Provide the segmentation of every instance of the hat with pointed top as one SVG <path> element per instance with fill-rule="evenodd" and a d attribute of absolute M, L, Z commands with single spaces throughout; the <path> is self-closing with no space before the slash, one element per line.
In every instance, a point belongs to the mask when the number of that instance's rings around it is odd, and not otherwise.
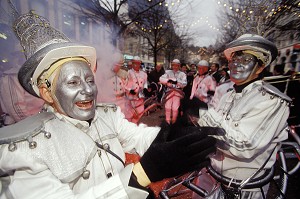
<path fill-rule="evenodd" d="M 35 96 L 39 97 L 38 81 L 41 75 L 50 68 L 53 63 L 63 58 L 82 57 L 90 63 L 90 66 L 93 71 L 96 66 L 96 51 L 94 47 L 88 46 L 82 44 L 71 42 L 69 38 L 62 33 L 50 26 L 50 23 L 44 18 L 32 12 L 22 15 L 15 21 L 13 26 L 15 33 L 19 39 L 20 43 L 24 50 L 25 55 L 27 59 L 20 69 L 18 75 L 19 81 L 26 91 Z"/>

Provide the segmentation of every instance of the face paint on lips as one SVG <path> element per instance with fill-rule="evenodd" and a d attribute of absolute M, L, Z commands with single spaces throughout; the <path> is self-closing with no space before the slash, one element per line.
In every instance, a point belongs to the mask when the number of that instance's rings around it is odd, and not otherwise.
<path fill-rule="evenodd" d="M 97 93 L 97 89 L 96 85 L 94 81 L 94 76 L 91 70 L 87 64 L 83 62 L 77 61 L 69 62 L 64 65 L 61 70 L 59 76 L 57 80 L 57 86 L 55 92 L 56 97 L 60 106 L 62 109 L 61 111 L 66 115 L 72 118 L 85 121 L 89 120 L 93 118 L 95 114 L 96 102 Z"/>

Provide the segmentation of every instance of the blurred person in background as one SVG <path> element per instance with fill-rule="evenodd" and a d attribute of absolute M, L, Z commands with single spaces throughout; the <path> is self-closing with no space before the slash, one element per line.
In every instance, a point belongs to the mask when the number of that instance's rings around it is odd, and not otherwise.
<path fill-rule="evenodd" d="M 219 63 L 216 63 L 216 61 L 213 61 L 210 65 L 209 73 L 215 80 L 217 84 L 218 84 L 221 78 L 220 72 L 219 69 Z"/>
<path fill-rule="evenodd" d="M 140 57 L 136 56 L 132 59 L 132 67 L 133 68 L 128 71 L 128 79 L 126 87 L 125 85 L 126 91 L 126 95 L 129 101 L 128 106 L 129 106 L 126 111 L 126 119 L 127 119 L 132 122 L 137 123 L 142 115 L 143 115 L 144 109 L 144 100 L 145 96 L 144 93 L 144 89 L 148 90 L 147 74 L 142 70 L 141 69 L 141 65 L 142 61 L 141 61 Z"/>
<path fill-rule="evenodd" d="M 190 100 L 200 100 L 202 104 L 202 107 L 207 107 L 207 103 L 209 103 L 211 99 L 214 94 L 216 86 L 216 82 L 213 77 L 209 75 L 209 63 L 205 60 L 200 60 L 198 64 L 197 63 L 197 68 L 198 72 L 196 77 L 194 78 L 190 98 Z"/>
<path fill-rule="evenodd" d="M 165 115 L 167 123 L 172 124 L 176 122 L 178 116 L 180 104 L 181 99 L 184 98 L 184 93 L 182 89 L 186 86 L 187 83 L 186 74 L 180 70 L 181 63 L 178 59 L 174 59 L 171 63 L 171 70 L 167 70 L 164 75 L 163 74 L 160 78 L 160 82 L 164 85 L 166 86 L 166 93 L 163 100 L 164 100 L 165 104 Z"/>

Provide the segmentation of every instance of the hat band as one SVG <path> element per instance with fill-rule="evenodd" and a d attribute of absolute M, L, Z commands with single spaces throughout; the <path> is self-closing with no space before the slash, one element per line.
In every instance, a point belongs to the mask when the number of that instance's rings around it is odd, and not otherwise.
<path fill-rule="evenodd" d="M 85 58 L 81 57 L 68 57 L 70 58 L 65 58 L 58 61 L 51 65 L 49 69 L 45 72 L 43 76 L 43 80 L 45 80 L 49 78 L 54 72 L 57 68 L 67 62 L 72 61 L 81 61 L 85 62 L 89 64 L 89 63 Z"/>
<path fill-rule="evenodd" d="M 250 54 L 254 56 L 259 60 L 260 60 L 265 64 L 263 65 L 267 65 L 268 57 L 263 54 L 263 53 L 250 50 L 244 50 L 241 52 L 245 53 Z"/>

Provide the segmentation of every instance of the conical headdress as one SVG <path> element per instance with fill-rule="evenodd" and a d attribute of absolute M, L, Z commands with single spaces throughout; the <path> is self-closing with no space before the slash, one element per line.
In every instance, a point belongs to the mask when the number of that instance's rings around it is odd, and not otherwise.
<path fill-rule="evenodd" d="M 93 71 L 95 70 L 96 64 L 96 51 L 94 47 L 84 45 L 72 42 L 62 33 L 50 26 L 49 22 L 44 18 L 30 11 L 28 14 L 21 15 L 14 23 L 13 28 L 24 50 L 25 55 L 27 59 L 20 69 L 18 75 L 19 81 L 26 91 L 35 96 L 39 97 L 38 81 L 41 75 L 50 68 L 51 65 L 58 60 L 65 58 L 76 57 L 83 57 L 89 62 Z"/>

